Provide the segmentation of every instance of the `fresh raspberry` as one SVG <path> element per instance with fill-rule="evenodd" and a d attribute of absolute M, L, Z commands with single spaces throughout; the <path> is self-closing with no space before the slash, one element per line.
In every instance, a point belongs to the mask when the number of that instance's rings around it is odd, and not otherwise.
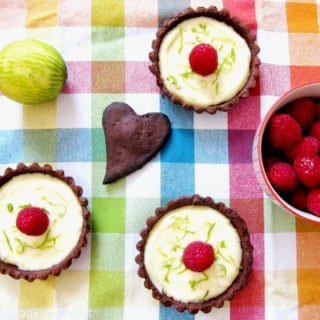
<path fill-rule="evenodd" d="M 298 188 L 291 194 L 290 199 L 290 204 L 296 208 L 300 210 L 305 211 L 307 208 L 307 192 L 302 188 Z"/>
<path fill-rule="evenodd" d="M 40 208 L 36 207 L 28 207 L 23 209 L 18 213 L 18 215 L 16 221 L 16 225 L 19 230 L 23 233 L 28 235 L 37 236 L 42 234 L 47 230 L 49 223 L 48 215 Z"/>
<path fill-rule="evenodd" d="M 299 156 L 304 156 L 306 155 L 315 156 L 318 154 L 319 148 L 319 142 L 316 138 L 309 136 L 304 136 L 301 141 L 285 152 L 287 158 L 291 160 L 293 162 L 295 158 Z"/>
<path fill-rule="evenodd" d="M 317 156 L 300 156 L 295 159 L 295 160 L 293 164 L 294 171 L 295 171 L 297 175 L 299 180 L 306 186 L 311 189 L 316 187 L 320 185 L 320 158 Z"/>
<path fill-rule="evenodd" d="M 307 128 L 308 127 L 313 123 L 315 116 L 316 113 L 315 104 L 311 98 L 302 98 L 294 101 L 288 106 L 287 111 L 300 125 L 303 129 Z"/>
<path fill-rule="evenodd" d="M 293 191 L 298 186 L 298 182 L 296 174 L 290 164 L 283 162 L 276 162 L 274 163 L 268 167 L 266 172 L 271 184 L 276 190 L 285 192 L 289 191 Z"/>
<path fill-rule="evenodd" d="M 302 131 L 301 127 L 296 120 L 292 119 L 294 118 L 288 114 L 276 114 L 271 117 L 269 124 L 268 138 L 272 146 L 277 149 L 284 150 L 288 149 L 298 142 L 302 139 Z"/>
<path fill-rule="evenodd" d="M 189 244 L 184 250 L 183 255 L 183 262 L 186 268 L 193 271 L 197 272 L 201 272 L 209 268 L 213 264 L 214 260 L 214 252 L 213 248 L 210 244 L 200 241 L 194 241 Z"/>
<path fill-rule="evenodd" d="M 315 104 L 315 108 L 316 118 L 319 119 L 320 117 L 320 102 L 318 101 L 316 101 Z"/>
<path fill-rule="evenodd" d="M 193 71 L 203 76 L 206 76 L 213 73 L 216 69 L 218 64 L 218 57 L 216 49 L 214 48 L 209 44 L 202 43 L 197 45 L 191 50 L 189 57 L 189 61 L 192 71 Z"/>
<path fill-rule="evenodd" d="M 320 121 L 316 121 L 318 122 L 314 122 L 310 128 L 310 136 L 314 137 L 315 138 L 320 142 Z"/>
<path fill-rule="evenodd" d="M 307 198 L 307 206 L 309 211 L 314 214 L 318 216 L 320 216 L 320 189 L 314 189 L 309 192 Z"/>
<path fill-rule="evenodd" d="M 279 155 L 266 155 L 264 158 L 264 165 L 267 170 L 272 164 L 273 164 L 277 162 L 283 162 L 282 156 L 281 158 Z"/>

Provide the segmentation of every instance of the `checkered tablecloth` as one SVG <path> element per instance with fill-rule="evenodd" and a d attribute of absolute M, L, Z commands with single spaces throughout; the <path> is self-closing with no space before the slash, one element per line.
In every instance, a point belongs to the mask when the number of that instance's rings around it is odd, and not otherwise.
<path fill-rule="evenodd" d="M 17 39 L 33 38 L 45 41 L 58 49 L 66 60 L 69 76 L 65 89 L 55 101 L 40 106 L 23 106 L 0 95 L 0 169 L 22 162 L 50 163 L 74 177 L 88 198 L 92 212 L 92 228 L 89 244 L 72 266 L 58 277 L 32 283 L 22 280 L 14 280 L 5 275 L 0 275 L 0 319 L 79 320 L 85 319 L 204 320 L 311 320 L 320 319 L 320 226 L 297 220 L 282 210 L 265 197 L 254 176 L 251 157 L 252 142 L 259 121 L 275 100 L 287 90 L 300 84 L 320 79 L 320 2 L 315 0 L 296 1 L 256 0 L 142 0 L 0 0 L 0 47 Z M 249 285 L 230 302 L 208 314 L 200 313 L 194 316 L 160 306 L 143 286 L 143 282 L 136 274 L 137 267 L 134 261 L 139 231 L 145 226 L 145 219 L 154 213 L 155 208 L 180 195 L 190 195 L 196 193 L 210 196 L 225 203 L 238 211 L 247 222 L 255 249 L 253 272 Z M 250 96 L 229 112 L 213 115 L 192 113 L 174 105 L 167 99 L 160 95 L 153 76 L 148 69 L 148 54 L 157 29 L 164 19 L 189 6 L 200 6 L 215 5 L 220 8 L 225 7 L 247 24 L 256 35 L 260 49 L 261 66 L 259 83 Z M 105 169 L 105 145 L 101 122 L 102 110 L 112 101 L 123 101 L 129 104 L 139 113 L 160 111 L 168 115 L 172 123 L 172 134 L 165 148 L 142 169 L 115 183 L 106 186 L 102 185 Z"/>

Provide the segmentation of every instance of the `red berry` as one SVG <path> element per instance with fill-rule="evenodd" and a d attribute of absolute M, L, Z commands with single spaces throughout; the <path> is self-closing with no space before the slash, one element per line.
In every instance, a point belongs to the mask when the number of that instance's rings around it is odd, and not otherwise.
<path fill-rule="evenodd" d="M 272 146 L 277 149 L 284 150 L 288 149 L 298 142 L 302 139 L 302 131 L 301 127 L 296 120 L 292 119 L 294 118 L 288 114 L 276 114 L 271 117 L 269 124 L 268 138 Z"/>
<path fill-rule="evenodd" d="M 306 186 L 309 188 L 314 188 L 320 185 L 320 158 L 316 156 L 300 156 L 295 159 L 295 160 L 293 164 L 293 167 L 297 175 L 299 180 Z"/>
<path fill-rule="evenodd" d="M 293 192 L 290 197 L 290 204 L 300 210 L 305 211 L 307 208 L 307 193 L 303 188 L 299 188 Z"/>
<path fill-rule="evenodd" d="M 183 256 L 183 262 L 186 268 L 193 271 L 197 272 L 201 272 L 209 268 L 213 264 L 214 260 L 214 252 L 213 248 L 210 244 L 200 241 L 196 241 L 191 243 L 184 249 Z"/>
<path fill-rule="evenodd" d="M 316 101 L 315 104 L 315 108 L 316 118 L 318 118 L 319 120 L 320 116 L 320 102 L 318 101 Z"/>
<path fill-rule="evenodd" d="M 201 43 L 194 47 L 191 51 L 189 57 L 189 61 L 192 71 L 193 71 L 203 76 L 206 76 L 213 73 L 217 68 L 218 62 L 218 57 L 216 49 L 214 48 L 209 44 Z"/>
<path fill-rule="evenodd" d="M 296 174 L 290 164 L 283 162 L 276 162 L 274 163 L 268 167 L 266 172 L 271 184 L 276 190 L 285 192 L 289 191 L 293 191 L 298 186 L 298 182 Z"/>
<path fill-rule="evenodd" d="M 37 236 L 42 234 L 47 230 L 49 223 L 48 215 L 40 208 L 36 207 L 28 207 L 26 208 L 25 208 L 19 212 L 16 221 L 16 225 L 19 230 L 23 233 L 28 235 Z"/>
<path fill-rule="evenodd" d="M 316 138 L 309 136 L 305 136 L 307 137 L 303 137 L 301 141 L 292 147 L 291 149 L 287 150 L 285 154 L 286 154 L 287 158 L 293 161 L 296 157 L 301 156 L 308 155 L 315 156 L 318 154 L 319 148 L 319 142 Z"/>
<path fill-rule="evenodd" d="M 310 129 L 310 136 L 314 137 L 315 138 L 320 142 L 320 121 L 316 121 L 318 122 L 313 123 Z"/>
<path fill-rule="evenodd" d="M 282 162 L 283 160 L 280 156 L 276 155 L 266 155 L 264 159 L 264 165 L 267 170 L 272 164 L 273 164 L 277 162 Z"/>
<path fill-rule="evenodd" d="M 294 101 L 288 106 L 287 111 L 301 126 L 304 129 L 308 127 L 313 123 L 316 113 L 315 104 L 311 98 L 302 98 Z"/>
<path fill-rule="evenodd" d="M 309 192 L 307 198 L 307 206 L 309 211 L 314 214 L 320 217 L 320 189 L 314 189 Z"/>

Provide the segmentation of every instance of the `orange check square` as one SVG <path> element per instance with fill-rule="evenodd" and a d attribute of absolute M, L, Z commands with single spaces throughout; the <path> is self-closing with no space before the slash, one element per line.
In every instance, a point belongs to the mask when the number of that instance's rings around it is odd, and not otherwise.
<path fill-rule="evenodd" d="M 299 269 L 297 272 L 298 292 L 299 306 L 312 305 L 318 305 L 320 300 L 320 294 L 319 273 L 319 269 Z M 305 319 L 314 319 L 314 314 L 309 314 L 309 317 L 305 317 Z"/>
<path fill-rule="evenodd" d="M 97 93 L 123 93 L 125 90 L 125 65 L 123 61 L 96 61 L 92 63 L 92 92 Z"/>
<path fill-rule="evenodd" d="M 310 3 L 287 3 L 286 6 L 288 31 L 292 33 L 318 33 L 319 29 L 317 17 L 317 8 L 316 4 Z"/>
<path fill-rule="evenodd" d="M 300 85 L 311 82 L 316 81 L 320 81 L 320 67 L 314 66 L 290 66 L 290 70 L 291 86 L 293 88 Z"/>

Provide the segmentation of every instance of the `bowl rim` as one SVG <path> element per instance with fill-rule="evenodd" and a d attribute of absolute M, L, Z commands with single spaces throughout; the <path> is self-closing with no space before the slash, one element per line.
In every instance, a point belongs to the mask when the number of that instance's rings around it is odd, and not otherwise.
<path fill-rule="evenodd" d="M 272 104 L 270 108 L 267 112 L 263 117 L 258 127 L 257 132 L 257 159 L 259 170 L 265 185 L 262 189 L 266 189 L 271 195 L 271 199 L 274 200 L 274 199 L 287 211 L 295 216 L 311 222 L 320 223 L 320 217 L 306 211 L 303 211 L 299 209 L 294 207 L 284 200 L 273 187 L 270 182 L 267 176 L 263 162 L 262 151 L 262 143 L 265 131 L 271 116 L 290 101 L 285 101 L 296 92 L 302 90 L 311 86 L 318 85 L 320 89 L 320 81 L 314 81 L 302 84 L 290 89 L 278 97 L 276 101 Z M 309 95 L 303 96 L 300 97 L 309 97 Z M 320 99 L 320 92 L 319 97 Z"/>

